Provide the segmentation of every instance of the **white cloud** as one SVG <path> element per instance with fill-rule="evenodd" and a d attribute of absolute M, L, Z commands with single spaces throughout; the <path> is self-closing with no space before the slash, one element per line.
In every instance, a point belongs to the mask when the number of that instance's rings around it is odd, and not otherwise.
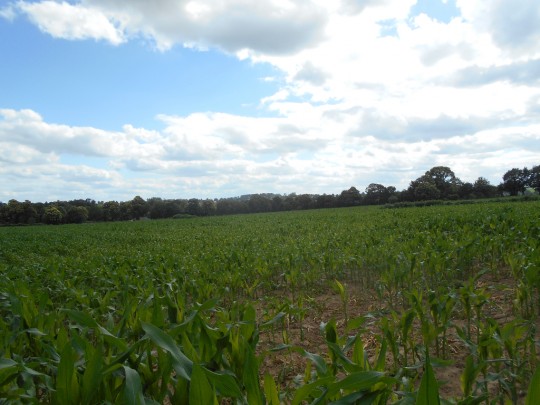
<path fill-rule="evenodd" d="M 152 131 L 126 126 L 123 132 L 110 132 L 92 128 L 71 127 L 48 123 L 33 111 L 1 110 L 0 127 L 0 175 L 9 181 L 0 185 L 0 200 L 11 199 L 14 192 L 34 200 L 89 197 L 97 199 L 129 199 L 134 195 L 172 197 L 210 197 L 231 196 L 255 192 L 337 193 L 353 185 L 362 189 L 373 181 L 402 188 L 429 168 L 438 165 L 449 165 L 464 181 L 472 181 L 482 175 L 496 184 L 510 167 L 538 164 L 537 157 L 540 152 L 540 124 L 525 126 L 504 125 L 498 128 L 483 130 L 470 124 L 470 130 L 459 130 L 459 120 L 455 131 L 449 131 L 445 137 L 418 135 L 401 138 L 359 133 L 351 137 L 348 117 L 337 120 L 333 110 L 328 118 L 329 106 L 318 106 L 303 118 L 299 115 L 293 118 L 255 118 L 219 113 L 193 114 L 183 117 L 159 116 L 165 127 L 162 131 Z M 425 123 L 404 122 L 401 130 L 406 132 Z M 93 156 L 99 157 L 104 163 L 92 163 Z M 73 148 L 74 133 L 80 147 Z M 448 116 L 441 122 L 451 127 Z M 63 162 L 65 156 L 72 156 L 70 163 Z M 106 148 L 92 149 L 96 144 Z M 356 118 L 354 111 L 349 115 Z"/>
<path fill-rule="evenodd" d="M 449 166 L 467 182 L 483 175 L 496 184 L 510 167 L 538 164 L 540 139 L 539 10 L 534 0 L 519 2 L 460 0 L 456 3 L 462 15 L 444 23 L 424 14 L 410 15 L 414 0 L 355 1 L 221 0 L 181 1 L 161 0 L 158 6 L 145 0 L 85 0 L 72 3 L 47 1 L 14 3 L 12 8 L 26 13 L 45 33 L 68 39 L 100 39 L 116 44 L 138 37 L 150 39 L 163 51 L 177 44 L 201 49 L 216 48 L 252 62 L 270 64 L 283 74 L 280 90 L 261 99 L 260 108 L 277 116 L 260 118 L 215 112 L 193 112 L 184 116 L 160 115 L 156 118 L 165 127 L 160 131 L 126 125 L 118 132 L 51 123 L 31 110 L 0 110 L 0 148 L 14 152 L 0 160 L 0 169 L 10 165 L 31 168 L 48 164 L 57 176 L 68 176 L 85 191 L 85 181 L 66 175 L 83 167 L 89 178 L 104 177 L 105 183 L 150 196 L 178 197 L 238 195 L 253 192 L 337 192 L 354 184 L 361 189 L 373 181 L 402 188 L 434 165 Z M 107 166 L 88 171 L 87 158 L 105 159 Z M 66 154 L 80 157 L 81 165 L 59 163 Z M 0 190 L 0 200 L 8 194 L 5 188 Z"/>
<path fill-rule="evenodd" d="M 128 37 L 140 36 L 151 39 L 160 50 L 166 50 L 175 44 L 203 49 L 214 47 L 233 53 L 246 49 L 272 54 L 292 53 L 316 43 L 322 37 L 326 20 L 323 8 L 308 0 L 295 2 L 270 0 L 261 1 L 231 0 L 202 0 L 197 2 L 182 0 L 162 0 L 157 4 L 143 0 L 83 0 L 73 3 L 46 0 L 35 2 L 22 0 L 16 3 L 17 9 L 28 15 L 30 19 L 44 31 L 55 37 L 67 39 L 92 39 L 106 40 L 116 45 L 122 42 Z"/>
<path fill-rule="evenodd" d="M 57 38 L 73 40 L 82 40 L 87 39 L 104 40 L 116 45 L 124 42 L 123 34 L 120 28 L 116 26 L 113 20 L 97 10 L 79 5 L 75 5 L 65 2 L 57 2 L 49 0 L 35 3 L 25 2 L 21 1 L 17 3 L 18 9 L 29 17 L 31 21 L 37 25 L 41 30 Z"/>

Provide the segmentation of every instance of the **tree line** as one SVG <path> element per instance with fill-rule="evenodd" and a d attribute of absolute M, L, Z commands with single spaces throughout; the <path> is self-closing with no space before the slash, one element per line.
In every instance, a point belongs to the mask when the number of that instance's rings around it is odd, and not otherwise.
<path fill-rule="evenodd" d="M 268 212 L 357 206 L 362 205 L 378 205 L 439 200 L 462 200 L 501 197 L 506 195 L 515 196 L 528 192 L 540 194 L 540 165 L 529 168 L 508 170 L 503 176 L 502 182 L 496 186 L 491 184 L 487 179 L 480 177 L 473 183 L 461 181 L 448 166 L 435 166 L 418 178 L 412 181 L 407 189 L 399 191 L 394 187 L 375 183 L 369 184 L 363 192 L 354 187 L 344 190 L 339 194 L 298 194 L 294 193 L 286 195 L 272 194 L 254 194 L 231 198 L 211 199 L 164 199 L 156 197 L 145 200 L 138 196 L 129 201 L 120 202 L 116 201 L 98 202 L 92 199 L 35 203 L 28 201 L 20 202 L 14 199 L 6 203 L 0 202 L 0 224 L 33 224 L 37 223 L 54 224 L 132 220 L 144 218 L 156 219 L 192 216 L 205 216 Z"/>

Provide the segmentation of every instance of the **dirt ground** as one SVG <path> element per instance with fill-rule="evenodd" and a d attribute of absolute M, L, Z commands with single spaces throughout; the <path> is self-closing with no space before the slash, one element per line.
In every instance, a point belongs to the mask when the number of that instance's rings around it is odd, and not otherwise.
<path fill-rule="evenodd" d="M 305 316 L 302 323 L 293 317 L 285 320 L 286 339 L 282 336 L 281 327 L 277 324 L 273 332 L 267 330 L 262 332 L 260 338 L 260 351 L 267 351 L 281 344 L 286 343 L 301 347 L 310 352 L 326 356 L 328 352 L 320 327 L 321 323 L 335 319 L 340 336 L 354 334 L 354 332 L 346 332 L 343 305 L 340 296 L 329 289 L 329 292 L 315 294 L 309 297 Z M 452 364 L 434 368 L 440 387 L 440 396 L 446 399 L 462 397 L 460 377 L 465 367 L 465 360 L 469 353 L 463 342 L 458 337 L 453 327 L 448 330 L 448 356 Z M 282 351 L 269 353 L 261 366 L 261 374 L 270 373 L 283 390 L 294 390 L 296 377 L 304 374 L 307 360 L 297 353 L 283 350 Z M 494 318 L 501 326 L 513 319 L 513 302 L 515 295 L 511 279 L 496 280 L 480 279 L 477 284 L 478 289 L 482 288 L 489 293 L 490 298 L 483 311 L 486 317 Z M 348 318 L 352 319 L 388 307 L 375 293 L 349 283 L 346 287 L 348 292 Z M 362 336 L 368 356 L 375 356 L 377 348 L 377 336 L 381 335 L 378 319 L 374 319 L 366 325 Z M 456 311 L 457 316 L 453 320 L 456 325 L 463 326 L 465 321 L 460 312 Z M 291 300 L 290 296 L 275 295 L 273 302 Z M 537 341 L 540 341 L 540 317 L 537 317 Z M 262 314 L 268 302 L 262 301 L 258 310 Z M 393 360 L 388 352 L 387 364 Z M 420 335 L 420 331 L 415 331 L 415 335 Z M 419 328 L 418 323 L 412 328 Z M 301 325 L 303 330 L 303 337 L 301 331 Z"/>

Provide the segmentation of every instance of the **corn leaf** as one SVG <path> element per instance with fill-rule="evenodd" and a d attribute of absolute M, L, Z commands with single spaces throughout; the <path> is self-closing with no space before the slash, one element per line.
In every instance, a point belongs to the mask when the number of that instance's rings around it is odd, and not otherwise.
<path fill-rule="evenodd" d="M 174 341 L 172 337 L 153 325 L 141 321 L 141 326 L 148 336 L 157 346 L 170 353 L 173 357 L 173 365 L 176 371 L 179 375 L 187 380 L 190 380 L 193 366 L 193 362 L 182 353 Z"/>
<path fill-rule="evenodd" d="M 425 370 L 420 383 L 420 386 L 417 393 L 417 398 L 416 405 L 440 405 L 440 399 L 438 389 L 438 383 L 436 379 L 435 375 L 430 362 L 429 355 L 427 355 L 425 362 Z"/>
<path fill-rule="evenodd" d="M 266 405 L 280 405 L 278 390 L 274 378 L 270 374 L 266 373 L 264 376 L 264 389 L 266 400 Z"/>
<path fill-rule="evenodd" d="M 202 367 L 195 363 L 192 369 L 191 380 L 189 392 L 189 404 L 206 404 L 210 405 L 218 403 L 214 390 L 211 385 Z"/>
<path fill-rule="evenodd" d="M 125 378 L 124 395 L 124 399 L 126 404 L 140 405 L 144 405 L 145 401 L 144 396 L 142 390 L 142 386 L 140 377 L 137 371 L 127 366 L 124 366 Z"/>
<path fill-rule="evenodd" d="M 538 366 L 531 380 L 528 391 L 525 404 L 528 405 L 533 405 L 540 404 L 540 366 Z"/>

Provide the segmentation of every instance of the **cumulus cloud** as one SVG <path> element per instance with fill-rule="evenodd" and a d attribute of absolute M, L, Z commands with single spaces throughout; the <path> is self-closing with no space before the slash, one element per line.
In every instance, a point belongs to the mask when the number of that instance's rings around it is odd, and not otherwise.
<path fill-rule="evenodd" d="M 95 9 L 78 5 L 73 5 L 66 2 L 44 1 L 35 3 L 21 1 L 17 3 L 17 8 L 29 17 L 31 21 L 37 25 L 41 30 L 57 38 L 76 40 L 92 39 L 99 40 L 104 40 L 116 45 L 124 42 L 123 34 L 120 28 L 114 24 L 114 19 L 107 18 L 107 16 Z"/>
<path fill-rule="evenodd" d="M 540 10 L 536 0 L 525 0 L 517 2 L 510 2 L 503 0 L 498 0 L 487 2 L 480 0 L 456 0 L 456 4 L 461 11 L 463 18 L 471 23 L 477 31 L 488 33 L 496 45 L 510 55 L 529 56 L 538 56 L 539 52 L 537 44 L 540 40 Z"/>
<path fill-rule="evenodd" d="M 321 105 L 308 121 L 297 120 L 294 124 L 282 118 L 265 118 L 262 123 L 255 118 L 226 114 L 194 114 L 184 117 L 160 115 L 159 119 L 166 127 L 161 131 L 152 131 L 126 126 L 124 132 L 110 132 L 94 128 L 70 127 L 50 123 L 33 111 L 2 110 L 0 124 L 0 175 L 9 181 L 0 185 L 0 199 L 7 200 L 16 193 L 30 199 L 82 198 L 129 199 L 134 195 L 171 197 L 210 197 L 231 196 L 255 192 L 305 192 L 310 193 L 338 192 L 353 185 L 362 188 L 373 181 L 402 188 L 432 166 L 448 165 L 467 182 L 483 175 L 496 184 L 508 167 L 537 164 L 536 160 L 540 149 L 540 124 L 525 126 L 502 125 L 498 128 L 480 129 L 471 122 L 454 122 L 448 117 L 440 117 L 440 126 L 449 125 L 445 137 L 423 135 L 422 131 L 441 130 L 427 122 L 400 122 L 400 131 L 421 133 L 411 138 L 373 134 L 365 128 L 351 136 L 349 122 L 327 115 L 328 107 Z M 101 144 L 108 138 L 114 139 L 115 148 L 107 152 L 100 149 L 88 154 L 97 138 Z M 365 122 L 364 117 L 353 110 L 343 113 Z M 99 167 L 91 162 L 96 155 L 106 163 Z M 77 134 L 77 142 L 87 147 L 73 148 L 73 134 Z M 51 147 L 43 148 L 49 139 Z M 70 162 L 65 161 L 64 156 L 72 157 Z M 511 159 L 522 159 L 517 163 Z"/>
<path fill-rule="evenodd" d="M 199 48 L 215 47 L 233 53 L 241 51 L 245 49 L 270 54 L 289 54 L 314 44 L 323 36 L 326 18 L 322 8 L 312 1 L 303 1 L 299 2 L 268 0 L 254 2 L 242 0 L 204 0 L 200 1 L 182 0 L 161 0 L 157 3 L 140 0 L 83 0 L 73 3 L 45 0 L 34 2 L 21 0 L 14 5 L 21 12 L 25 14 L 43 31 L 55 37 L 67 39 L 95 39 L 108 41 L 117 46 L 127 38 L 141 36 L 152 40 L 160 50 L 167 50 L 175 44 Z M 6 16 L 14 14 L 6 7 L 3 12 Z"/>
<path fill-rule="evenodd" d="M 49 35 L 72 40 L 97 39 L 117 45 L 136 38 L 148 39 L 164 52 L 176 44 L 201 49 L 215 48 L 252 62 L 269 64 L 279 72 L 279 89 L 261 100 L 260 107 L 267 116 L 255 117 L 213 111 L 155 117 L 164 129 L 152 130 L 127 124 L 117 131 L 52 123 L 32 110 L 0 110 L 0 167 L 1 175 L 64 179 L 56 185 L 77 185 L 83 194 L 91 186 L 135 190 L 144 196 L 197 197 L 237 195 L 252 192 L 338 192 L 353 185 L 362 188 L 373 181 L 402 188 L 434 165 L 449 166 L 467 182 L 483 175 L 496 184 L 509 167 L 537 164 L 540 141 L 540 36 L 539 9 L 534 0 L 512 3 L 505 1 L 455 0 L 461 15 L 444 22 L 425 14 L 411 15 L 415 0 L 351 1 L 223 0 L 160 0 L 158 4 L 144 0 L 20 1 L 0 9 L 0 16 L 10 19 L 22 13 Z M 93 167 L 90 159 L 105 160 L 105 167 Z M 80 159 L 80 163 L 65 163 L 66 154 Z M 0 197 L 5 200 L 8 192 L 4 185 Z"/>
<path fill-rule="evenodd" d="M 459 86 L 481 86 L 500 81 L 505 81 L 520 85 L 534 85 L 539 83 L 540 79 L 540 59 L 533 59 L 525 61 L 518 61 L 514 63 L 496 66 L 483 67 L 479 66 L 471 66 L 457 71 L 450 78 L 450 83 Z"/>

